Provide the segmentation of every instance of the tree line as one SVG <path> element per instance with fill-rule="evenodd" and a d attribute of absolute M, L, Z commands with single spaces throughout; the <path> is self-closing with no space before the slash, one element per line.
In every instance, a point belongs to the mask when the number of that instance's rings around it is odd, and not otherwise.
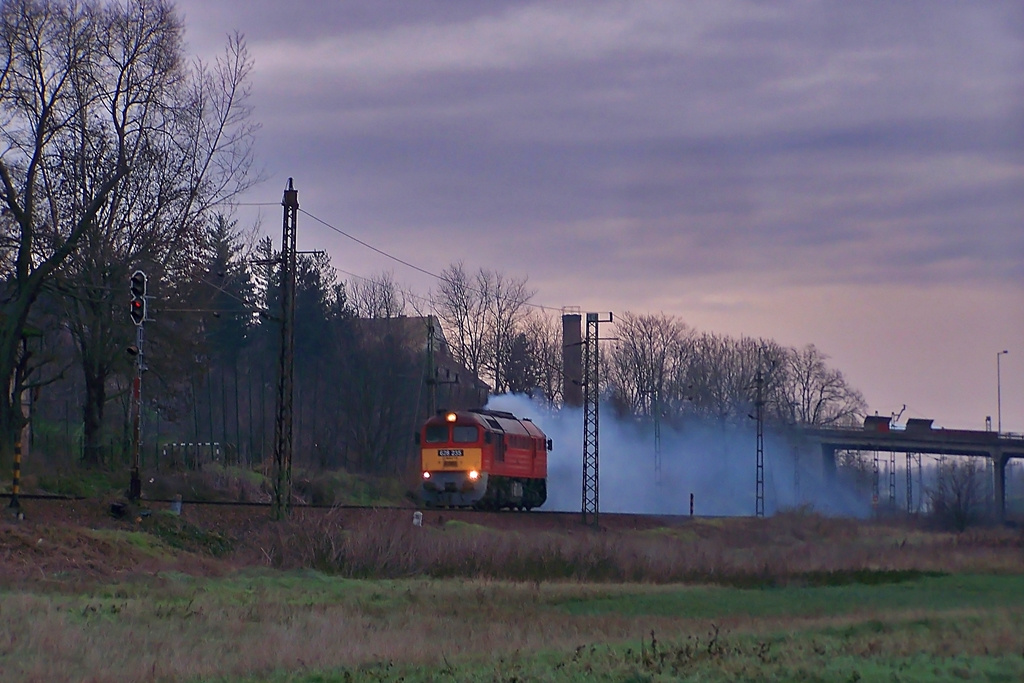
<path fill-rule="evenodd" d="M 115 466 L 128 452 L 130 388 L 136 360 L 124 350 L 136 337 L 128 312 L 128 279 L 136 268 L 149 274 L 149 319 L 144 325 L 143 460 L 154 466 L 184 466 L 189 458 L 213 457 L 255 464 L 268 460 L 272 446 L 279 336 L 279 254 L 255 226 L 238 226 L 229 209 L 234 198 L 263 179 L 252 152 L 258 125 L 249 104 L 253 63 L 243 36 L 231 35 L 213 63 L 189 58 L 182 44 L 182 22 L 173 4 L 162 0 L 99 1 L 10 0 L 0 5 L 0 139 L 0 270 L 0 382 L 0 465 L 6 472 L 26 423 L 38 456 L 95 466 Z M 418 296 L 387 273 L 341 281 L 325 253 L 300 255 L 296 291 L 295 367 L 296 465 L 381 473 L 400 473 L 413 459 L 412 433 L 431 406 L 469 407 L 484 404 L 488 393 L 526 393 L 555 408 L 564 402 L 560 312 L 536 305 L 527 279 L 455 262 L 444 269 L 433 291 Z M 627 313 L 617 317 L 616 340 L 605 347 L 604 396 L 623 416 L 658 416 L 670 421 L 746 419 L 759 372 L 768 418 L 784 424 L 845 424 L 866 410 L 863 399 L 814 346 L 790 350 L 772 342 L 697 332 L 672 315 Z M 443 334 L 431 334 L 435 315 Z"/>

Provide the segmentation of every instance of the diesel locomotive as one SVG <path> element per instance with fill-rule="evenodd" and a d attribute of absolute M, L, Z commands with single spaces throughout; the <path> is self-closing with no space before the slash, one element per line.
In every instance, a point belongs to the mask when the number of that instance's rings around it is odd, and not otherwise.
<path fill-rule="evenodd" d="M 428 419 L 417 434 L 421 460 L 421 499 L 426 506 L 471 507 L 487 510 L 510 509 L 530 510 L 546 502 L 547 454 L 553 442 L 528 418 L 518 418 L 510 412 L 481 409 L 464 411 L 442 411 Z"/>

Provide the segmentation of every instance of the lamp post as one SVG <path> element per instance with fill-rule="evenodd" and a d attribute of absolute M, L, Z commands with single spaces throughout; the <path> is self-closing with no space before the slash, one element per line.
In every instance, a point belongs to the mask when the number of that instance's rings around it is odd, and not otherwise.
<path fill-rule="evenodd" d="M 1008 354 L 1008 350 L 1003 350 L 996 353 L 997 361 L 997 433 L 1001 433 L 1001 374 L 1000 361 L 1002 355 Z"/>

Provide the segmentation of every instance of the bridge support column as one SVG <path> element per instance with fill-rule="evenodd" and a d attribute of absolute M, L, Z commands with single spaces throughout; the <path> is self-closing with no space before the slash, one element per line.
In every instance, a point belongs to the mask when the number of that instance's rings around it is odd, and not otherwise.
<path fill-rule="evenodd" d="M 993 494 L 996 518 L 998 522 L 1004 523 L 1006 517 L 1005 494 L 1005 484 L 1006 480 L 1005 475 L 1008 458 L 1001 450 L 995 450 L 990 454 L 993 464 Z"/>
<path fill-rule="evenodd" d="M 825 443 L 821 443 L 823 471 L 824 473 L 824 478 L 827 484 L 831 484 L 835 482 L 837 470 L 836 461 L 836 454 L 837 448 Z"/>

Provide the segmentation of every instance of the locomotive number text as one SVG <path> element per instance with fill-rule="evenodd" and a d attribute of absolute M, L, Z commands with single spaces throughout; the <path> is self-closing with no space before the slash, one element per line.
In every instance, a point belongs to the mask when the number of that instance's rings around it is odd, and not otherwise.
<path fill-rule="evenodd" d="M 438 451 L 438 456 L 443 458 L 446 457 L 455 457 L 464 455 L 463 449 L 442 449 Z"/>

